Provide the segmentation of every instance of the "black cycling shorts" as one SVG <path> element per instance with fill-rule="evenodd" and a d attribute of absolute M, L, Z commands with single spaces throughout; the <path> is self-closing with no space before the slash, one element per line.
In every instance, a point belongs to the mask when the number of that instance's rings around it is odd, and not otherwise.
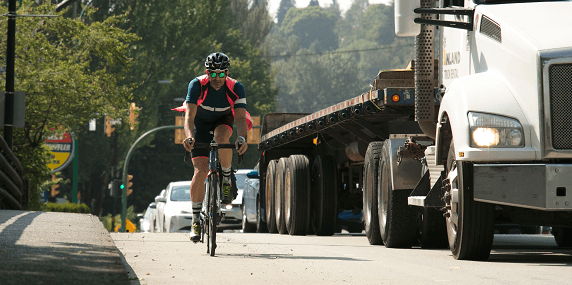
<path fill-rule="evenodd" d="M 214 130 L 220 125 L 225 125 L 229 127 L 232 132 L 234 121 L 234 117 L 232 112 L 230 109 L 225 112 L 218 113 L 207 111 L 199 107 L 197 109 L 197 116 L 195 116 L 193 137 L 194 137 L 196 143 L 209 143 L 213 140 L 214 136 Z M 191 158 L 200 157 L 208 157 L 209 149 L 205 148 L 197 148 L 191 150 Z"/>

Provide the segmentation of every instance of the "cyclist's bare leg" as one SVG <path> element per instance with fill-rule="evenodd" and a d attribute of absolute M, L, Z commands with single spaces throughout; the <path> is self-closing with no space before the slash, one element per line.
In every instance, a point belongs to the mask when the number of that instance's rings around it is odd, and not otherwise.
<path fill-rule="evenodd" d="M 232 134 L 232 129 L 227 125 L 220 125 L 215 128 L 214 134 L 214 139 L 217 143 L 222 144 L 229 144 L 229 140 Z M 219 157 L 222 168 L 230 168 L 232 161 L 232 149 L 219 149 Z"/>
<path fill-rule="evenodd" d="M 191 182 L 190 189 L 191 202 L 202 202 L 204 198 L 204 183 L 208 174 L 209 168 L 208 161 L 208 157 L 194 157 L 192 161 L 194 168 L 194 174 Z"/>

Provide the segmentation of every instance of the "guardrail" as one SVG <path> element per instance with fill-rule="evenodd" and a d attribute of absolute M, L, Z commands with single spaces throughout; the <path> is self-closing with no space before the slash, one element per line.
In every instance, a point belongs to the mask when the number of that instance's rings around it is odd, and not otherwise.
<path fill-rule="evenodd" d="M 23 169 L 21 164 L 7 144 L 3 137 L 0 136 L 0 209 L 8 209 L 23 210 L 27 209 L 29 192 L 28 183 L 23 177 Z"/>

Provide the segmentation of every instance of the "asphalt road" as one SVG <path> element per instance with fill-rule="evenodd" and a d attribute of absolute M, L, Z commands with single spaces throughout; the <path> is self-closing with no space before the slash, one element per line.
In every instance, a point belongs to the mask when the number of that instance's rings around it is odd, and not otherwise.
<path fill-rule="evenodd" d="M 246 234 L 233 232 L 217 234 L 219 244 L 216 257 L 210 257 L 206 252 L 206 244 L 192 244 L 185 233 L 111 233 L 112 238 L 128 264 L 128 270 L 132 284 L 195 284 L 237 282 L 244 284 L 552 284 L 572 284 L 572 249 L 562 249 L 557 247 L 551 235 L 496 235 L 491 258 L 487 262 L 458 261 L 453 259 L 449 250 L 395 249 L 369 245 L 365 235 L 336 235 L 332 237 L 294 236 L 271 234 Z"/>

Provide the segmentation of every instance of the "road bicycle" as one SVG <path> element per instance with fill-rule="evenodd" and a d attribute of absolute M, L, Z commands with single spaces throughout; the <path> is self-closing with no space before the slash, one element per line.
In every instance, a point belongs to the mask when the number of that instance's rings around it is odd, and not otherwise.
<path fill-rule="evenodd" d="M 223 216 L 221 209 L 222 199 L 223 179 L 219 179 L 219 173 L 222 174 L 222 169 L 219 158 L 218 149 L 235 149 L 235 144 L 218 144 L 214 140 L 209 143 L 194 143 L 194 149 L 209 148 L 209 171 L 207 177 L 207 182 L 205 186 L 205 195 L 200 215 L 201 232 L 200 233 L 200 242 L 204 244 L 204 236 L 207 235 L 207 251 L 211 256 L 215 256 L 216 244 L 216 238 L 217 228 Z M 232 191 L 236 193 L 236 184 L 233 170 L 231 170 L 231 177 Z M 189 161 L 190 156 L 189 152 L 185 151 L 185 163 Z M 242 155 L 238 155 L 238 164 L 242 163 Z"/>

